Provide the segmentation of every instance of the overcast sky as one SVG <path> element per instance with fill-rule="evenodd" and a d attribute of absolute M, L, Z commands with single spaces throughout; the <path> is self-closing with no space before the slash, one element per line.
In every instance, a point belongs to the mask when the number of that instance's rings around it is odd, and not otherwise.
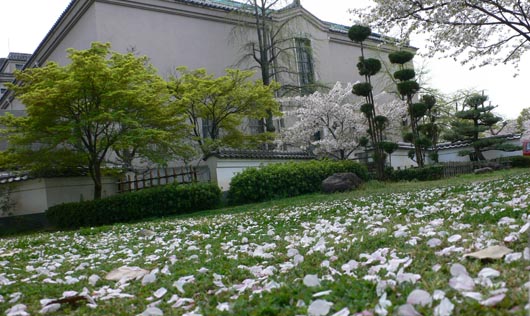
<path fill-rule="evenodd" d="M 520 66 L 520 76 L 513 78 L 514 73 L 510 66 L 487 67 L 476 70 L 470 70 L 451 59 L 442 59 L 436 58 L 424 61 L 415 59 L 416 64 L 425 64 L 430 74 L 429 86 L 440 90 L 445 93 L 451 93 L 457 90 L 472 88 L 482 90 L 489 96 L 494 105 L 500 105 L 496 112 L 506 118 L 516 118 L 522 109 L 530 106 L 530 99 L 526 90 L 530 88 L 530 51 L 524 57 Z M 2 0 L 2 15 L 0 19 L 0 57 L 6 57 L 9 52 L 15 52 L 32 53 L 71 0 Z M 353 1 L 341 0 L 301 0 L 303 6 L 322 20 L 348 25 L 352 25 L 351 15 L 346 11 L 354 6 L 361 7 L 367 6 L 370 0 L 357 0 Z M 422 41 L 417 38 L 412 38 L 411 45 L 422 49 Z"/>

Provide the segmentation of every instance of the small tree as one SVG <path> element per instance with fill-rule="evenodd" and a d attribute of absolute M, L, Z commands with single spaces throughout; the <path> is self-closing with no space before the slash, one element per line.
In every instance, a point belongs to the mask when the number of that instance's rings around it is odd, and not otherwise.
<path fill-rule="evenodd" d="M 372 76 L 376 75 L 382 69 L 382 64 L 378 59 L 370 58 L 365 58 L 364 51 L 364 46 L 363 42 L 370 36 L 372 32 L 370 28 L 362 25 L 355 25 L 350 28 L 348 35 L 352 41 L 360 44 L 361 52 L 361 56 L 357 65 L 359 74 L 365 78 L 365 82 L 355 84 L 352 89 L 353 94 L 364 98 L 366 103 L 361 106 L 361 111 L 365 116 L 368 122 L 368 132 L 374 152 L 373 157 L 375 162 L 377 175 L 379 179 L 384 178 L 385 153 L 382 147 L 382 143 L 384 140 L 384 132 L 389 122 L 388 118 L 377 113 L 375 103 L 371 81 Z"/>
<path fill-rule="evenodd" d="M 303 149 L 313 149 L 318 154 L 343 160 L 348 158 L 359 146 L 359 138 L 364 134 L 365 128 L 364 123 L 365 119 L 359 111 L 362 100 L 355 100 L 351 93 L 352 85 L 350 84 L 345 87 L 338 81 L 333 88 L 327 93 L 316 92 L 308 96 L 301 97 L 285 98 L 279 101 L 286 106 L 295 106 L 296 110 L 284 112 L 286 118 L 292 117 L 296 118 L 296 123 L 282 132 L 278 141 L 279 144 L 299 147 Z"/>
<path fill-rule="evenodd" d="M 478 94 L 471 94 L 464 102 L 461 110 L 457 111 L 455 115 L 456 119 L 451 123 L 452 129 L 444 137 L 451 141 L 469 141 L 473 148 L 473 152 L 467 151 L 462 151 L 458 154 L 462 156 L 470 155 L 471 160 L 486 160 L 482 152 L 485 148 L 510 149 L 503 146 L 501 138 L 481 138 L 484 132 L 488 130 L 493 129 L 496 124 L 502 121 L 501 117 L 496 116 L 491 112 L 497 107 L 490 105 L 486 105 L 487 96 Z"/>
<path fill-rule="evenodd" d="M 113 152 L 125 149 L 135 149 L 133 156 L 144 155 L 147 159 L 156 153 L 159 158 L 172 156 L 160 154 L 157 150 L 167 148 L 181 140 L 178 125 L 172 125 L 182 120 L 177 116 L 167 120 L 164 105 L 168 101 L 167 84 L 147 62 L 147 58 L 143 57 L 138 58 L 132 54 L 119 54 L 110 50 L 110 44 L 93 43 L 88 50 L 67 49 L 71 63 L 64 67 L 52 61 L 42 68 L 30 68 L 15 74 L 19 84 L 14 84 L 9 86 L 26 106 L 27 116 L 17 118 L 9 114 L 0 119 L 7 128 L 1 132 L 7 136 L 9 144 L 7 164 L 11 167 L 33 170 L 52 168 L 81 168 L 88 171 L 94 183 L 94 199 L 100 198 L 102 191 L 102 169 L 111 157 Z"/>
<path fill-rule="evenodd" d="M 432 95 L 424 95 L 421 99 L 421 103 L 425 104 L 426 111 L 417 127 L 420 135 L 420 139 L 426 139 L 422 142 L 420 141 L 422 148 L 423 153 L 425 153 L 429 147 L 433 150 L 429 154 L 429 158 L 433 161 L 437 163 L 439 159 L 438 150 L 438 144 L 441 134 L 441 126 L 439 122 L 440 115 L 440 109 L 437 103 L 436 97 Z"/>
<path fill-rule="evenodd" d="M 419 92 L 420 86 L 416 80 L 414 79 L 416 75 L 414 69 L 408 68 L 404 65 L 412 61 L 414 54 L 407 51 L 397 51 L 389 54 L 390 63 L 399 65 L 399 70 L 394 73 L 394 78 L 398 80 L 397 89 L 400 96 L 406 101 L 407 105 L 410 126 L 411 132 L 405 136 L 405 140 L 411 142 L 415 149 L 414 155 L 417 163 L 420 168 L 424 166 L 424 148 L 428 146 L 428 139 L 422 135 L 420 133 L 419 127 L 420 121 L 427 112 L 427 105 L 422 102 L 415 103 L 413 100 L 414 96 Z"/>
<path fill-rule="evenodd" d="M 262 118 L 269 113 L 280 115 L 278 102 L 274 99 L 274 90 L 278 85 L 274 83 L 265 86 L 261 81 L 254 82 L 250 80 L 255 72 L 230 69 L 226 69 L 226 75 L 216 78 L 212 74 L 208 74 L 205 69 L 201 69 L 190 71 L 185 67 L 179 67 L 180 76 L 171 79 L 169 85 L 173 100 L 172 106 L 178 114 L 183 110 L 191 127 L 193 142 L 198 145 L 203 157 L 221 147 L 243 148 L 248 147 L 255 147 L 259 144 L 270 140 L 275 136 L 271 133 L 265 133 L 254 135 L 245 134 L 241 128 L 245 119 L 257 119 Z"/>
<path fill-rule="evenodd" d="M 242 17 L 242 22 L 234 31 L 249 30 L 253 33 L 250 39 L 246 39 L 242 48 L 244 55 L 240 61 L 250 61 L 257 64 L 263 85 L 268 85 L 274 83 L 274 78 L 276 78 L 281 74 L 298 74 L 297 70 L 292 68 L 296 47 L 295 43 L 296 37 L 290 29 L 290 25 L 295 17 L 282 16 L 281 18 L 277 15 L 277 11 L 288 4 L 290 0 L 244 0 L 242 9 L 237 11 Z M 265 128 L 267 132 L 274 132 L 275 128 L 273 124 L 273 112 L 267 111 L 265 118 Z"/>

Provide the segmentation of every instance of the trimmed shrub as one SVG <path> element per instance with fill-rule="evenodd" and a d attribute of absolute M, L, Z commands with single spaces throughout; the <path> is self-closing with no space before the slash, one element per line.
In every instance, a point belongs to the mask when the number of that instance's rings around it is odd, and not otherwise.
<path fill-rule="evenodd" d="M 364 83 L 358 83 L 352 86 L 352 93 L 358 96 L 361 96 L 366 97 L 369 95 L 373 88 L 371 84 L 367 82 L 362 82 Z"/>
<path fill-rule="evenodd" d="M 512 167 L 521 168 L 530 168 L 530 156 L 514 156 L 509 158 Z"/>
<path fill-rule="evenodd" d="M 369 115 L 373 111 L 374 107 L 374 105 L 370 103 L 366 103 L 362 105 L 361 105 L 360 109 L 363 114 L 365 115 Z"/>
<path fill-rule="evenodd" d="M 382 66 L 381 62 L 377 59 L 372 58 L 364 59 L 362 56 L 357 66 L 360 75 L 364 76 L 368 75 L 369 76 L 373 76 L 379 72 L 381 70 Z"/>
<path fill-rule="evenodd" d="M 414 103 L 411 105 L 411 109 L 412 115 L 416 118 L 420 118 L 422 117 L 426 114 L 428 109 L 426 104 L 422 103 Z"/>
<path fill-rule="evenodd" d="M 422 168 L 414 168 L 399 170 L 392 170 L 389 175 L 389 179 L 393 181 L 409 181 L 414 180 L 423 181 L 438 180 L 443 177 L 443 166 L 429 166 Z"/>
<path fill-rule="evenodd" d="M 348 36 L 352 41 L 357 42 L 362 42 L 368 38 L 371 34 L 372 32 L 370 28 L 371 27 L 360 25 L 354 25 L 349 29 L 348 34 Z"/>
<path fill-rule="evenodd" d="M 420 90 L 420 88 L 419 84 L 415 81 L 405 81 L 397 84 L 398 91 L 401 95 L 405 96 L 408 95 L 412 95 L 416 93 Z"/>
<path fill-rule="evenodd" d="M 389 59 L 392 64 L 400 64 L 402 65 L 410 61 L 414 58 L 414 53 L 406 51 L 397 51 L 389 54 Z"/>
<path fill-rule="evenodd" d="M 182 185 L 172 184 L 143 190 L 135 192 L 121 194 L 98 200 L 62 204 L 50 207 L 45 213 L 50 222 L 60 228 L 77 228 L 81 227 L 106 225 L 121 222 L 128 222 L 151 217 L 156 217 L 179 214 L 185 214 L 217 207 L 221 199 L 221 192 L 217 185 L 206 183 L 195 183 Z"/>
<path fill-rule="evenodd" d="M 335 173 L 350 172 L 357 174 L 360 178 L 366 181 L 369 177 L 366 167 L 358 163 L 351 161 L 341 161 L 321 160 L 323 161 L 291 162 L 279 164 L 270 164 L 259 169 L 255 168 L 246 169 L 232 178 L 228 195 L 228 199 L 231 204 L 241 204 L 294 196 L 311 193 L 319 192 L 321 188 L 321 181 Z"/>
<path fill-rule="evenodd" d="M 407 81 L 413 79 L 415 76 L 416 75 L 414 69 L 401 69 L 403 70 L 399 70 L 394 73 L 394 78 L 401 81 Z"/>

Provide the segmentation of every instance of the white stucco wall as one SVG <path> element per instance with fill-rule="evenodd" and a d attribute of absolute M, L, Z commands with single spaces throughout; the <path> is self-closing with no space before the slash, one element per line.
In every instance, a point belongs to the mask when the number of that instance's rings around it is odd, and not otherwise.
<path fill-rule="evenodd" d="M 458 153 L 463 150 L 474 150 L 470 147 L 461 147 L 457 148 L 443 149 L 439 150 L 439 162 L 466 162 L 470 161 L 469 156 L 459 156 Z M 489 150 L 483 152 L 484 157 L 488 160 L 497 159 L 497 158 L 514 156 L 523 156 L 522 150 L 512 151 Z M 516 146 L 521 146 L 521 142 L 519 139 L 516 139 L 505 142 Z"/>
<path fill-rule="evenodd" d="M 12 210 L 13 216 L 42 213 L 48 208 L 54 205 L 71 202 L 78 202 L 84 200 L 92 200 L 94 190 L 92 180 L 88 177 L 70 177 L 68 178 L 41 178 L 12 183 L 11 199 L 15 205 Z M 117 179 L 110 177 L 105 177 L 102 179 L 103 185 L 102 197 L 107 197 L 117 193 Z M 0 218 L 6 216 L 0 214 Z"/>
<path fill-rule="evenodd" d="M 293 160 L 279 159 L 272 160 L 232 159 L 219 159 L 215 157 L 210 157 L 207 162 L 208 166 L 210 169 L 211 181 L 215 183 L 216 182 L 222 191 L 228 191 L 230 187 L 230 183 L 232 178 L 237 174 L 248 168 L 253 167 L 259 168 L 259 167 L 274 163 L 284 163 Z"/>
<path fill-rule="evenodd" d="M 417 163 L 413 160 L 408 157 L 408 149 L 398 149 L 391 155 L 390 159 L 388 158 L 387 157 L 387 162 L 391 163 L 391 166 L 395 169 L 401 168 L 401 169 L 405 168 L 416 167 Z"/>

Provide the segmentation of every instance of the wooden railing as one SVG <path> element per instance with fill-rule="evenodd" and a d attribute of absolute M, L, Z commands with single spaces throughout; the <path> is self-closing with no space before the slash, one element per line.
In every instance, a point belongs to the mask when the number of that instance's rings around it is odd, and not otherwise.
<path fill-rule="evenodd" d="M 509 168 L 510 164 L 509 160 L 505 159 L 494 159 L 496 160 L 484 161 L 455 162 L 447 162 L 436 164 L 443 166 L 443 178 L 453 177 L 458 175 L 474 173 L 475 170 L 480 168 L 498 166 L 502 168 Z M 405 167 L 407 166 L 396 169 L 401 169 L 416 168 L 415 166 Z M 428 167 L 429 165 L 425 166 Z"/>
<path fill-rule="evenodd" d="M 452 162 L 440 163 L 444 168 L 444 178 L 465 174 L 473 173 L 477 169 L 487 167 L 492 167 L 497 166 L 503 168 L 509 168 L 510 166 L 509 160 L 502 160 L 498 160 L 484 161 L 462 162 Z"/>
<path fill-rule="evenodd" d="M 203 169 L 199 170 L 194 167 L 181 167 L 179 168 L 168 168 L 152 170 L 148 170 L 140 174 L 128 175 L 124 178 L 118 181 L 118 193 L 128 192 L 141 190 L 147 188 L 163 185 L 174 183 L 178 183 L 182 184 L 195 182 L 205 180 L 201 173 L 205 173 Z"/>

